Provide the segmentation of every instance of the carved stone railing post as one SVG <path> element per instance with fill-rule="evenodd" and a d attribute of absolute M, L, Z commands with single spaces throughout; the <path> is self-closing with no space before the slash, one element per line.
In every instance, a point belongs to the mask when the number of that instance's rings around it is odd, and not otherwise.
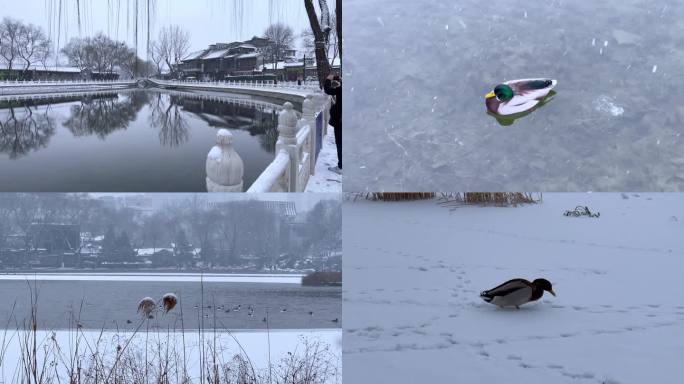
<path fill-rule="evenodd" d="M 326 95 L 325 99 L 324 110 L 324 123 L 323 136 L 327 135 L 330 118 L 330 114 L 332 103 L 332 98 Z"/>
<path fill-rule="evenodd" d="M 286 102 L 283 106 L 283 110 L 279 113 L 278 122 L 278 127 L 279 137 L 276 146 L 276 153 L 283 149 L 287 152 L 290 158 L 289 185 L 289 192 L 294 192 L 298 191 L 298 175 L 299 155 L 296 148 L 297 140 L 296 136 L 297 132 L 297 124 L 298 118 L 296 113 L 293 109 L 293 105 L 289 102 Z"/>
<path fill-rule="evenodd" d="M 244 162 L 232 146 L 233 135 L 227 129 L 220 129 L 217 134 L 216 144 L 210 151 L 207 156 L 206 165 L 206 183 L 208 192 L 243 192 Z"/>
<path fill-rule="evenodd" d="M 312 147 L 308 150 L 310 155 L 309 168 L 310 176 L 315 173 L 317 141 L 315 115 L 316 117 L 316 103 L 314 94 L 308 94 L 302 104 L 302 118 L 309 126 L 310 130 L 309 134 L 310 138 L 309 142 Z"/>
<path fill-rule="evenodd" d="M 328 109 L 326 107 L 330 99 L 330 97 L 320 90 L 317 90 L 316 92 L 318 103 L 317 112 L 323 112 L 322 121 L 323 125 L 322 127 L 323 135 L 327 134 L 327 127 L 329 119 Z"/>

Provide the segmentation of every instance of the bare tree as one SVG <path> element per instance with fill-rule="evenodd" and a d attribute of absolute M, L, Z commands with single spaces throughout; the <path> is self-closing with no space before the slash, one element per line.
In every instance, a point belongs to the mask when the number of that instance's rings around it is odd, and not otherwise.
<path fill-rule="evenodd" d="M 25 65 L 24 72 L 28 71 L 34 62 L 42 62 L 44 65 L 51 51 L 51 46 L 50 41 L 46 36 L 43 29 L 32 24 L 20 26 L 17 42 L 17 53 L 21 59 L 23 59 Z"/>
<path fill-rule="evenodd" d="M 21 27 L 21 22 L 10 18 L 4 18 L 0 24 L 0 54 L 6 63 L 10 72 L 13 68 L 13 64 L 19 55 L 18 52 L 18 44 Z"/>
<path fill-rule="evenodd" d="M 277 62 L 284 58 L 287 50 L 291 49 L 294 42 L 294 33 L 291 27 L 283 23 L 275 23 L 268 26 L 264 33 L 264 37 L 270 40 L 270 43 L 266 51 L 268 56 L 270 55 L 274 66 L 273 69 L 277 71 Z"/>
<path fill-rule="evenodd" d="M 72 39 L 61 51 L 66 55 L 71 64 L 76 66 L 82 70 L 86 69 L 103 73 L 112 73 L 118 68 L 125 74 L 131 76 L 136 76 L 141 68 L 143 72 L 147 71 L 148 65 L 136 56 L 135 50 L 130 48 L 123 42 L 115 41 L 101 33 L 84 39 L 76 38 Z"/>
<path fill-rule="evenodd" d="M 342 0 L 337 0 L 336 3 L 336 12 L 335 10 L 336 16 L 336 34 L 338 50 L 340 58 L 342 58 Z"/>
<path fill-rule="evenodd" d="M 90 68 L 90 62 L 86 48 L 86 43 L 84 39 L 76 38 L 72 38 L 66 46 L 62 49 L 62 53 L 68 58 L 70 64 L 76 66 L 79 70 L 83 71 Z"/>
<path fill-rule="evenodd" d="M 176 25 L 173 25 L 162 28 L 159 33 L 158 41 L 154 44 L 158 46 L 159 54 L 160 54 L 170 71 L 173 72 L 174 68 L 186 55 L 189 49 L 189 33 Z"/>
<path fill-rule="evenodd" d="M 154 64 L 156 69 L 157 75 L 161 75 L 164 58 L 163 51 L 161 45 L 159 41 L 155 41 L 151 43 L 150 56 L 151 59 Z"/>
<path fill-rule="evenodd" d="M 314 38 L 315 52 L 317 68 L 317 73 L 320 87 L 322 88 L 326 77 L 331 71 L 330 63 L 327 56 L 326 47 L 326 33 L 319 22 L 315 7 L 312 0 L 304 0 L 305 6 Z M 322 13 L 328 12 L 326 2 L 321 0 L 320 5 L 326 8 Z"/>
<path fill-rule="evenodd" d="M 341 55 L 338 37 L 338 32 L 336 26 L 338 21 L 334 13 L 331 17 L 331 28 L 329 32 L 330 35 L 325 44 L 325 48 L 327 56 L 331 64 L 334 62 L 337 57 Z M 308 28 L 302 31 L 301 36 L 307 55 L 311 56 L 315 54 L 315 38 L 314 34 L 310 28 Z"/>

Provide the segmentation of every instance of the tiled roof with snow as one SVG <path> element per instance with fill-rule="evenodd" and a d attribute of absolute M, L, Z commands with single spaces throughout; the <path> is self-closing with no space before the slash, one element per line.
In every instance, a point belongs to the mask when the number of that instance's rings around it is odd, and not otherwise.
<path fill-rule="evenodd" d="M 259 55 L 259 53 L 258 53 L 254 52 L 256 53 L 252 53 L 242 54 L 237 57 L 239 58 L 249 58 L 258 57 Z"/>
<path fill-rule="evenodd" d="M 261 70 L 273 70 L 274 68 L 274 63 L 272 62 L 267 62 L 261 66 Z M 286 63 L 283 61 L 279 61 L 275 66 L 276 69 L 283 69 Z"/>
<path fill-rule="evenodd" d="M 182 60 L 182 61 L 193 60 L 200 58 L 205 52 L 205 50 L 200 50 L 202 51 L 196 51 L 189 54 L 185 57 Z"/>
<path fill-rule="evenodd" d="M 333 67 L 338 67 L 340 66 L 340 62 L 339 57 L 337 58 L 336 58 L 329 64 Z M 315 62 L 314 60 L 313 65 L 309 66 L 306 67 L 308 68 L 316 68 L 317 66 L 316 60 Z"/>
<path fill-rule="evenodd" d="M 230 49 L 224 49 L 220 50 L 211 52 L 202 58 L 202 60 L 214 59 L 219 58 L 225 55 L 229 50 Z"/>

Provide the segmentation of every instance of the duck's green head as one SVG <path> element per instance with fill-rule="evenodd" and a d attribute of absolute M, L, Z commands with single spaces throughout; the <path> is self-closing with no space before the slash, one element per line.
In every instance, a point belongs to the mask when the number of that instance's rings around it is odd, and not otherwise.
<path fill-rule="evenodd" d="M 505 84 L 500 84 L 495 87 L 493 92 L 496 97 L 499 101 L 505 102 L 510 101 L 513 97 L 514 96 L 512 88 L 509 85 Z"/>
<path fill-rule="evenodd" d="M 513 91 L 509 85 L 505 84 L 500 84 L 495 87 L 493 92 L 489 92 L 485 97 L 486 99 L 496 97 L 499 101 L 504 102 L 510 101 L 514 97 Z"/>

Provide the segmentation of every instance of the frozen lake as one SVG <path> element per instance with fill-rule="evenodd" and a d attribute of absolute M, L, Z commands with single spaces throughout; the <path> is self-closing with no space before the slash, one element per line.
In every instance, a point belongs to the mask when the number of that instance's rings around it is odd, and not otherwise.
<path fill-rule="evenodd" d="M 14 305 L 13 316 L 20 320 L 29 314 L 30 305 L 28 284 L 38 287 L 38 321 L 41 329 L 64 329 L 73 328 L 78 317 L 83 329 L 130 329 L 136 327 L 140 315 L 136 313 L 139 300 L 147 295 L 157 300 L 168 292 L 172 292 L 179 296 L 181 304 L 167 315 L 158 314 L 150 322 L 150 327 L 157 329 L 181 329 L 181 306 L 183 313 L 183 328 L 188 329 L 207 328 L 228 329 L 266 329 L 266 324 L 263 320 L 268 309 L 270 329 L 299 329 L 340 328 L 341 320 L 342 292 L 340 287 L 304 287 L 296 284 L 274 283 L 268 276 L 260 280 L 254 277 L 248 282 L 232 282 L 209 276 L 205 277 L 203 298 L 199 279 L 179 278 L 156 278 L 131 280 L 125 278 L 113 279 L 93 277 L 89 279 L 69 278 L 58 280 L 35 279 L 28 275 L 21 279 L 10 279 L 0 276 L 0 321 L 5 323 L 10 317 Z M 250 306 L 254 310 L 250 316 Z"/>
<path fill-rule="evenodd" d="M 95 95 L 78 95 L 68 98 L 21 101 L 0 101 L 0 191 L 149 192 L 206 192 L 205 162 L 209 151 L 215 143 L 217 130 L 221 128 L 229 129 L 234 136 L 234 147 L 244 162 L 244 185 L 245 191 L 273 159 L 277 132 L 277 105 L 247 96 L 216 95 L 211 99 L 201 98 L 191 93 L 163 92 L 152 90 L 134 90 Z M 243 105 L 256 100 L 257 105 Z"/>
<path fill-rule="evenodd" d="M 345 379 L 353 383 L 539 383 L 634 384 L 653 382 L 672 384 L 681 382 L 680 364 L 684 347 L 684 303 L 681 297 L 681 273 L 684 262 L 684 244 L 680 238 L 684 227 L 684 197 L 680 194 L 543 194 L 543 203 L 515 208 L 463 207 L 451 211 L 433 201 L 392 203 L 362 201 L 344 204 L 345 259 L 344 270 L 344 357 Z M 546 294 L 539 301 L 513 309 L 500 309 L 481 300 L 478 293 L 513 278 L 543 278 L 550 280 L 558 297 Z M 600 214 L 600 218 L 564 217 L 563 212 L 581 204 Z"/>
<path fill-rule="evenodd" d="M 684 107 L 681 102 L 684 95 L 684 3 L 677 0 L 548 1 L 531 3 L 526 1 L 485 2 L 472 0 L 454 2 L 377 0 L 346 0 L 346 24 L 345 91 L 347 96 L 345 149 L 347 160 L 345 191 L 371 190 L 436 191 L 469 190 L 618 191 L 631 190 L 684 191 Z M 559 80 L 553 100 L 518 120 L 498 120 L 486 113 L 483 96 L 504 80 L 547 76 Z"/>

